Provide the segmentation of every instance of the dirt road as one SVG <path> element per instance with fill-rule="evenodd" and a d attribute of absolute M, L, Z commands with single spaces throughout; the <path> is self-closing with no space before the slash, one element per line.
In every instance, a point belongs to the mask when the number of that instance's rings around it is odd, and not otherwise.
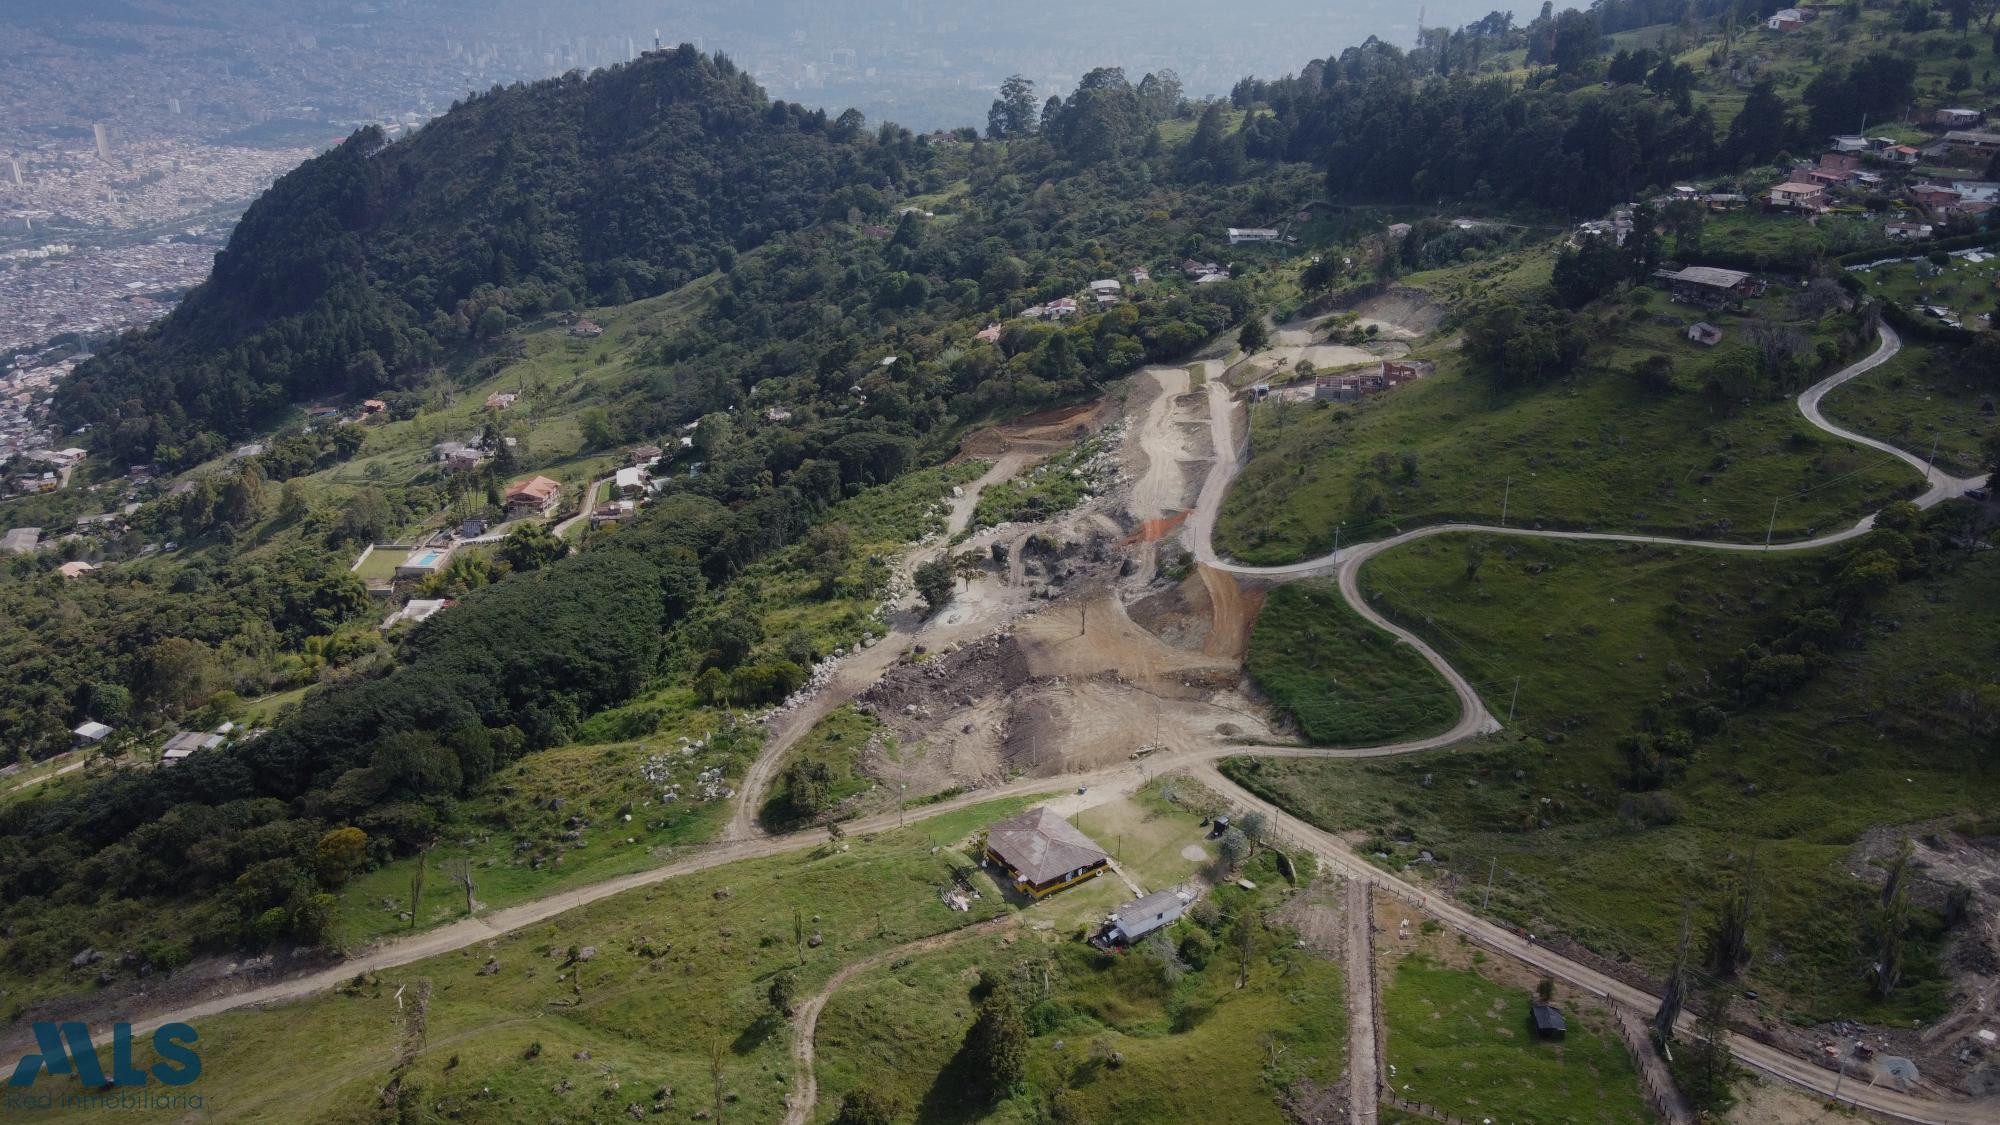
<path fill-rule="evenodd" d="M 746 840 L 763 834 L 756 817 L 787 750 L 822 718 L 872 685 L 909 650 L 931 623 L 915 610 L 904 607 L 892 620 L 891 633 L 871 647 L 856 650 L 842 661 L 833 678 L 806 702 L 772 721 L 758 756 L 745 773 L 732 817 L 723 835 L 726 840 Z M 951 549 L 950 541 L 968 527 L 983 489 L 1011 478 L 1028 462 L 1028 454 L 1012 451 L 999 456 L 988 470 L 953 498 L 940 545 L 910 550 L 900 565 L 905 573 Z"/>
<path fill-rule="evenodd" d="M 1004 915 L 986 922 L 893 947 L 842 967 L 821 990 L 798 1008 L 793 1017 L 794 1032 L 793 1059 L 795 1078 L 793 1091 L 787 1100 L 786 1125 L 804 1125 L 812 1119 L 818 1096 L 814 1065 L 817 1022 L 825 1006 L 839 989 L 854 977 L 898 958 L 928 953 L 968 938 L 997 932 L 1017 924 L 1018 915 Z"/>
<path fill-rule="evenodd" d="M 1245 567 L 1216 558 L 1211 541 L 1215 513 L 1242 459 L 1227 398 L 1211 381 L 1208 403 L 1215 456 L 1188 524 L 1190 545 L 1198 560 L 1220 571 L 1282 579 L 1337 572 L 1343 597 L 1364 617 L 1417 649 L 1452 684 L 1461 701 L 1461 719 L 1444 735 L 1370 747 L 1254 747 L 1216 743 L 1164 751 L 1146 759 L 1053 778 L 1025 779 L 965 794 L 925 810 L 929 816 L 1012 794 L 1061 794 L 1048 803 L 1063 815 L 1131 794 L 1149 777 L 1184 768 L 1238 806 L 1263 810 L 1281 836 L 1311 851 L 1332 869 L 1403 898 L 1480 943 L 1570 984 L 1640 1011 L 1651 1011 L 1657 1000 L 1642 991 L 1554 953 L 1437 895 L 1376 869 L 1334 837 L 1242 790 L 1215 770 L 1214 761 L 1233 754 L 1363 758 L 1440 748 L 1498 728 L 1470 684 L 1421 639 L 1378 616 L 1358 594 L 1360 564 L 1382 551 L 1427 535 L 1459 531 L 1552 538 L 1654 543 L 1723 550 L 1762 550 L 1761 546 L 1603 533 L 1541 532 L 1464 524 L 1428 528 L 1283 567 Z M 756 787 L 748 780 L 727 842 L 686 859 L 394 941 L 314 974 L 198 1003 L 133 1025 L 140 1035 L 169 1019 L 186 1020 L 249 1005 L 277 1003 L 323 991 L 361 972 L 379 971 L 450 951 L 541 921 L 593 901 L 731 862 L 804 850 L 819 843 L 819 833 L 757 838 L 753 812 L 786 742 L 774 735 L 761 758 Z M 1972 1125 L 2000 1120 L 1996 1102 L 1938 1103 L 1851 1082 L 1842 1088 L 1842 1100 L 1872 1112 L 1922 1125 Z M 1836 1076 L 1812 1063 L 1739 1036 L 1732 1040 L 1732 1050 L 1747 1065 L 1822 1095 L 1830 1095 Z M 1821 419 L 1817 406 L 1826 391 L 1887 360 L 1901 345 L 1894 333 L 1884 327 L 1879 351 L 1800 395 L 1800 410 L 1818 427 L 1837 436 L 1854 437 Z M 1907 454 L 1886 449 L 1924 472 L 1932 487 L 1917 503 L 1928 506 L 1979 484 L 1981 479 L 1944 477 Z M 1871 517 L 1832 535 L 1771 547 L 1780 550 L 1808 550 L 1853 538 L 1873 526 Z M 998 464 L 954 508 L 955 527 L 969 516 L 979 488 L 1005 476 Z M 893 828 L 896 812 L 852 822 L 850 835 Z M 913 633 L 864 651 L 896 654 L 915 637 Z M 787 730 L 794 739 L 809 723 Z"/>

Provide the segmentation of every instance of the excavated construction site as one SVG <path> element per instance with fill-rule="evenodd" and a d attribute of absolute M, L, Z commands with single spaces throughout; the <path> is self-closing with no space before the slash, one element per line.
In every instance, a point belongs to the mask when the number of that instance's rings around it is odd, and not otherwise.
<path fill-rule="evenodd" d="M 1283 741 L 1266 709 L 1254 698 L 1242 670 L 1249 632 L 1264 595 L 1230 575 L 1183 563 L 1179 531 L 1215 458 L 1206 399 L 1183 368 L 1158 368 L 1137 376 L 1121 410 L 1127 425 L 1116 486 L 1048 522 L 987 529 L 961 545 L 984 562 L 984 576 L 970 582 L 939 615 L 940 644 L 917 646 L 856 698 L 856 705 L 885 724 L 893 738 L 877 740 L 864 764 L 879 783 L 917 793 L 1103 768 L 1157 752 L 1234 741 Z M 1052 453 L 1120 419 L 1118 403 L 1047 412 L 1006 428 L 983 431 L 968 442 L 968 453 L 986 456 Z M 993 631 L 972 636 L 985 621 Z"/>

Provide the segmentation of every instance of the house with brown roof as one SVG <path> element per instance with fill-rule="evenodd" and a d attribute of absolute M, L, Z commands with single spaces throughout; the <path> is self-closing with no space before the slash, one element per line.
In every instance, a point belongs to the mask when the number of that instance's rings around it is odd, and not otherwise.
<path fill-rule="evenodd" d="M 988 829 L 983 861 L 1001 867 L 1007 872 L 1014 888 L 1034 900 L 1093 877 L 1107 869 L 1110 857 L 1093 841 L 1045 805 L 994 824 Z"/>
<path fill-rule="evenodd" d="M 1769 204 L 1773 208 L 1803 211 L 1817 211 L 1826 207 L 1825 189 L 1821 184 L 1791 180 L 1779 184 L 1770 189 Z"/>
<path fill-rule="evenodd" d="M 509 484 L 504 497 L 509 519 L 539 515 L 546 515 L 553 511 L 560 499 L 561 487 L 560 482 L 539 475 Z"/>

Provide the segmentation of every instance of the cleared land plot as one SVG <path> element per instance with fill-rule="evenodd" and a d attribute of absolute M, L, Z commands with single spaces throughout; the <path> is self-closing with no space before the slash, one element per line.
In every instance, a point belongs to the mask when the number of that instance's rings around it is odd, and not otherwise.
<path fill-rule="evenodd" d="M 1491 982 L 1474 971 L 1448 968 L 1416 953 L 1402 960 L 1382 990 L 1381 1004 L 1385 1026 L 1385 1062 L 1397 1069 L 1392 1084 L 1400 1096 L 1465 1118 L 1515 1122 L 1647 1123 L 1655 1120 L 1639 1091 L 1633 1067 L 1621 1041 L 1602 1015 L 1587 1017 L 1572 1004 L 1565 1013 L 1568 1030 L 1560 1042 L 1538 1039 L 1529 1023 L 1532 993 Z"/>
<path fill-rule="evenodd" d="M 622 1119 L 628 1105 L 669 1107 L 675 1120 L 713 1110 L 719 1081 L 726 1121 L 778 1121 L 792 1072 L 789 1027 L 773 1013 L 767 990 L 779 972 L 795 973 L 801 996 L 815 992 L 845 961 L 982 920 L 1007 909 L 991 889 L 970 914 L 947 909 L 937 891 L 969 857 L 946 844 L 967 841 L 974 829 L 1017 809 L 1020 802 L 1000 802 L 957 811 L 844 846 L 730 864 L 615 897 L 470 948 L 360 978 L 338 991 L 265 1010 L 237 1011 L 201 1021 L 203 1075 L 184 1091 L 240 1120 L 295 1120 L 304 1104 L 321 1120 L 377 1120 L 384 1087 L 398 1074 L 410 1113 L 481 1120 Z M 794 942 L 795 919 L 823 940 L 817 949 Z M 143 1041 L 133 1061 L 143 1068 L 155 1061 Z"/>
<path fill-rule="evenodd" d="M 1728 690 L 1753 674 L 1737 657 L 1787 631 L 1790 615 L 1810 605 L 1837 559 L 1830 553 L 1787 557 L 1606 545 L 1498 540 L 1476 580 L 1466 579 L 1460 537 L 1437 537 L 1376 558 L 1362 572 L 1363 593 L 1426 638 L 1482 689 L 1487 705 L 1504 714 L 1514 675 L 1522 680 L 1516 721 L 1502 744 L 1374 762 L 1236 760 L 1229 773 L 1325 828 L 1368 834 L 1359 847 L 1409 875 L 1483 884 L 1490 867 L 1496 873 L 1491 912 L 1535 932 L 1565 932 L 1604 955 L 1629 956 L 1657 973 L 1672 959 L 1683 901 L 1695 902 L 1697 925 L 1710 919 L 1756 843 L 1759 950 L 1745 974 L 1767 1012 L 1814 1020 L 1839 1016 L 1881 1021 L 1935 1018 L 1945 1000 L 1937 918 L 1920 910 L 1909 934 L 1909 976 L 1887 1002 L 1867 990 L 1868 931 L 1880 870 L 1849 853 L 1875 827 L 1981 814 L 2000 799 L 2000 784 L 1980 762 L 1978 719 L 1944 701 L 1993 682 L 2000 634 L 1963 623 L 1988 619 L 2000 593 L 2000 558 L 1959 554 L 1883 595 L 1858 637 L 1797 686 L 1753 703 L 1733 702 Z M 1636 782 L 1649 749 L 1625 740 L 1674 723 L 1684 703 L 1715 690 L 1727 710 L 1657 790 Z"/>
<path fill-rule="evenodd" d="M 821 1016 L 817 1040 L 819 1121 L 831 1119 L 845 1092 L 863 1086 L 892 1096 L 923 1122 L 1039 1122 L 1050 1095 L 1065 1085 L 1093 1120 L 1279 1122 L 1289 1120 L 1277 1100 L 1285 1092 L 1338 1080 L 1344 1061 L 1345 1023 L 1340 966 L 1335 960 L 1291 946 L 1292 932 L 1284 926 L 1255 926 L 1246 988 L 1236 989 L 1239 964 L 1233 948 L 1173 970 L 1149 952 L 1100 955 L 1060 927 L 975 939 L 860 975 L 834 996 Z M 1017 990 L 1033 1041 L 1028 1052 L 1031 1093 L 994 1104 L 983 1097 L 981 1068 L 964 1043 L 978 1013 L 980 977 Z M 1229 886 L 1217 895 L 1221 918 L 1276 908 L 1284 881 L 1264 854 L 1245 872 L 1263 889 L 1253 894 Z M 1196 925 L 1185 921 L 1176 925 L 1176 942 Z M 1045 903 L 1023 913 L 1031 923 Z"/>
<path fill-rule="evenodd" d="M 1332 580 L 1288 584 L 1272 591 L 1252 631 L 1247 667 L 1257 684 L 1280 710 L 1292 717 L 1307 740 L 1324 745 L 1367 745 L 1435 733 L 1448 728 L 1459 714 L 1455 693 L 1417 652 L 1364 621 L 1345 604 Z"/>
<path fill-rule="evenodd" d="M 1225 502 L 1216 527 L 1216 547 L 1225 554 L 1256 565 L 1289 562 L 1331 551 L 1337 524 L 1346 543 L 1386 536 L 1398 528 L 1458 520 L 1508 525 L 1632 531 L 1742 541 L 1763 539 L 1776 501 L 1775 535 L 1789 539 L 1846 523 L 1920 487 L 1919 475 L 1895 458 L 1821 432 L 1804 421 L 1789 397 L 1761 401 L 1724 416 L 1698 393 L 1648 393 L 1626 376 L 1604 373 L 1526 391 L 1497 392 L 1456 353 L 1441 357 L 1435 376 L 1352 404 L 1262 405 L 1252 409 L 1252 456 Z M 1621 344 L 1621 364 L 1664 349 L 1692 373 L 1704 358 L 1661 328 Z"/>

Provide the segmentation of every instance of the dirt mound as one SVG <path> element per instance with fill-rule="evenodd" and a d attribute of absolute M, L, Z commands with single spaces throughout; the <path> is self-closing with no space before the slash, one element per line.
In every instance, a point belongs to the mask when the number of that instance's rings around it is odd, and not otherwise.
<path fill-rule="evenodd" d="M 1198 575 L 1190 575 L 1187 579 L 1146 596 L 1127 607 L 1127 613 L 1133 622 L 1167 643 L 1188 652 L 1203 652 L 1210 631 L 1212 607 L 1207 588 Z"/>
<path fill-rule="evenodd" d="M 961 645 L 948 652 L 896 664 L 856 700 L 885 722 L 901 730 L 923 730 L 958 709 L 976 704 L 981 698 L 1018 689 L 1029 680 L 1028 661 L 1012 634 L 999 634 Z"/>
<path fill-rule="evenodd" d="M 1042 411 L 1002 425 L 986 427 L 968 433 L 961 442 L 960 456 L 989 458 L 1012 452 L 1052 453 L 1096 433 L 1107 425 L 1114 413 L 1113 405 L 1108 399 L 1100 398 L 1082 404 Z"/>
<path fill-rule="evenodd" d="M 1384 293 L 1361 302 L 1353 307 L 1361 325 L 1376 324 L 1384 331 L 1412 337 L 1425 335 L 1435 330 L 1442 322 L 1448 310 L 1426 291 L 1405 286 L 1397 286 Z"/>

